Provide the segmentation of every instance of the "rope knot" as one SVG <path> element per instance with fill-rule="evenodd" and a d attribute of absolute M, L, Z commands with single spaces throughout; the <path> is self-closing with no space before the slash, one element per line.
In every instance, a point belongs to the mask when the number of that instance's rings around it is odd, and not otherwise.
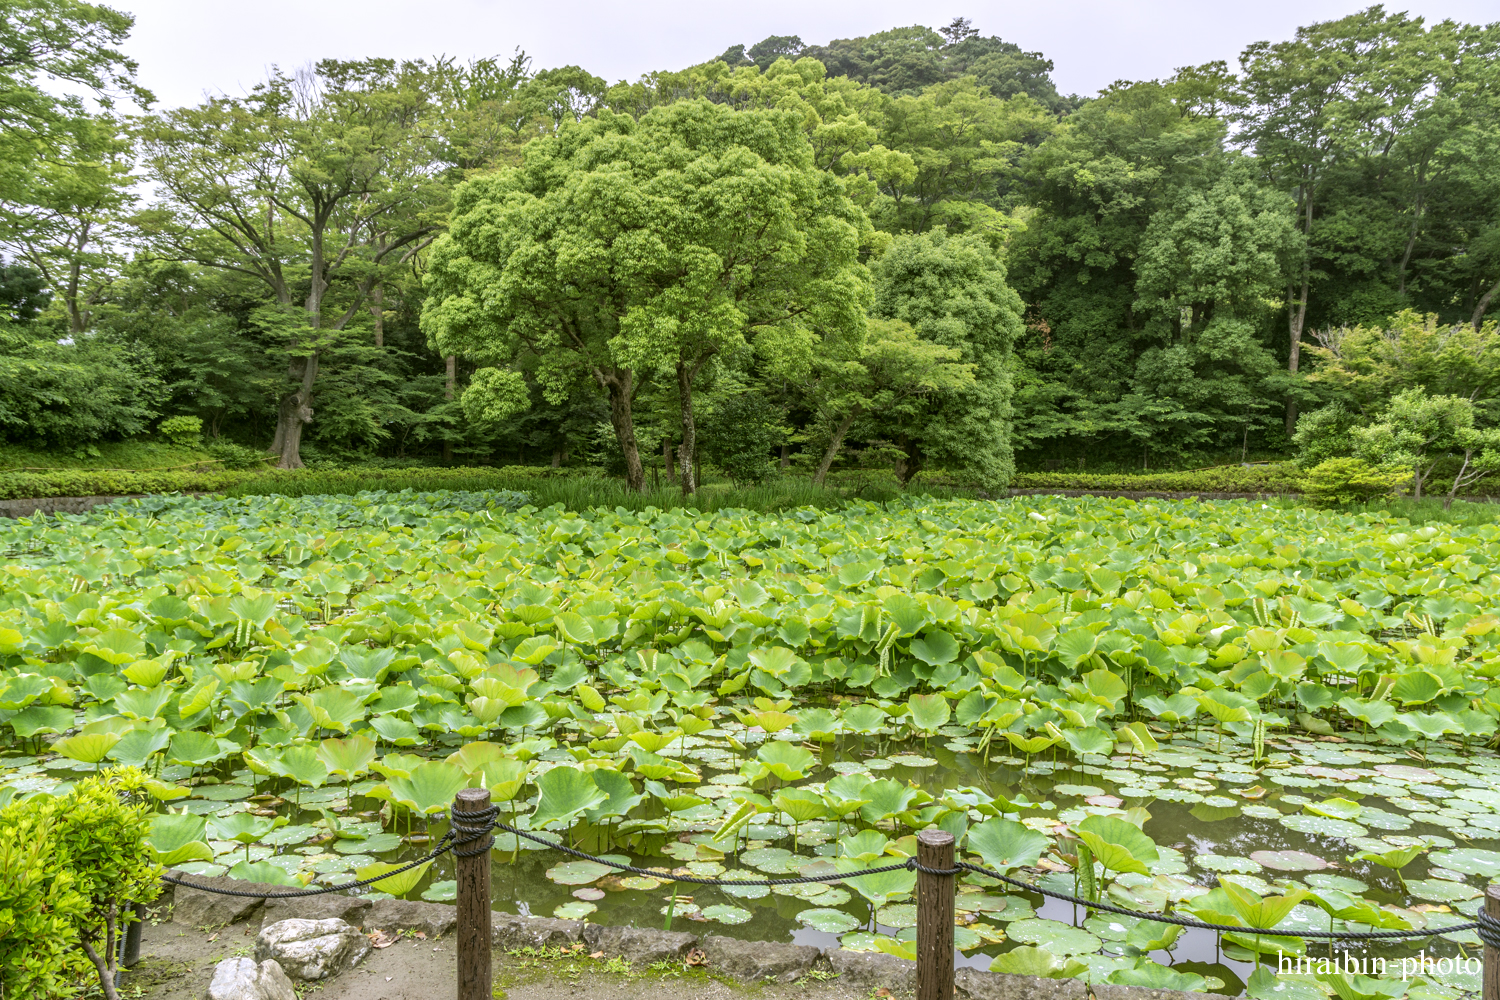
<path fill-rule="evenodd" d="M 1476 932 L 1485 946 L 1489 948 L 1500 949 L 1500 919 L 1490 915 L 1482 905 L 1475 915 Z"/>
<path fill-rule="evenodd" d="M 450 836 L 455 844 L 451 852 L 458 857 L 471 857 L 484 854 L 492 848 L 494 839 L 490 832 L 495 826 L 499 807 L 492 805 L 482 810 L 467 812 L 450 811 Z"/>

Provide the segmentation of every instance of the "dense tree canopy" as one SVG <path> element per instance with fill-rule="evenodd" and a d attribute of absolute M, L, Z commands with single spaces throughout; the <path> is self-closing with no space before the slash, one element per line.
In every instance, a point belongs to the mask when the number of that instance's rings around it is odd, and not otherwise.
<path fill-rule="evenodd" d="M 1476 435 L 1500 420 L 1486 380 L 1500 278 L 1500 24 L 1431 23 L 1377 6 L 1245 47 L 1237 62 L 1188 65 L 1166 80 L 1123 81 L 1083 99 L 1057 93 L 1050 60 L 959 18 L 815 44 L 792 34 L 733 44 L 711 61 L 611 83 L 577 66 L 537 69 L 520 49 L 506 59 L 328 60 L 293 72 L 276 69 L 246 94 L 155 112 L 122 51 L 130 16 L 74 0 L 13 0 L 0 33 L 0 353 L 5 363 L 0 437 L 60 447 L 134 434 L 173 414 L 200 416 L 210 437 L 269 451 L 285 467 L 308 461 L 579 461 L 695 488 L 704 457 L 750 482 L 756 450 L 822 480 L 842 463 L 886 464 L 904 481 L 925 468 L 997 486 L 1017 467 L 1143 467 L 1315 452 L 1348 459 L 1353 425 L 1382 419 L 1401 392 L 1472 397 Z"/>

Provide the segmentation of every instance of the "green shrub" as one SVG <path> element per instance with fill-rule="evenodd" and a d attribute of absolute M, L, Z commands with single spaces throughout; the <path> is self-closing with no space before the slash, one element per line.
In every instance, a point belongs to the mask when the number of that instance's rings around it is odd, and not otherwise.
<path fill-rule="evenodd" d="M 202 450 L 219 461 L 223 468 L 233 470 L 264 469 L 271 457 L 264 452 L 228 441 L 212 441 L 202 446 Z"/>
<path fill-rule="evenodd" d="M 1251 466 L 1233 465 L 1193 471 L 1140 474 L 1099 474 L 1050 472 L 1017 474 L 1011 484 L 1015 488 L 1046 488 L 1121 491 L 1268 493 L 1299 493 L 1302 488 L 1302 473 L 1291 463 Z"/>
<path fill-rule="evenodd" d="M 126 472 L 109 470 L 63 470 L 44 472 L 0 472 L 0 499 L 139 494 L 174 492 L 218 492 L 228 488 L 246 477 L 246 473 L 214 469 L 210 470 L 155 470 Z"/>
<path fill-rule="evenodd" d="M 75 925 L 86 913 L 87 901 L 75 888 L 73 875 L 55 865 L 51 824 L 29 815 L 0 830 L 0 997 L 52 997 L 66 995 L 74 984 L 91 970 L 89 962 L 72 944 L 76 937 Z"/>
<path fill-rule="evenodd" d="M 1340 457 L 1325 460 L 1307 472 L 1304 479 L 1303 496 L 1310 501 L 1324 505 L 1339 505 L 1355 503 L 1367 503 L 1375 498 L 1393 495 L 1397 488 L 1410 481 L 1411 477 L 1409 470 L 1384 469 L 1358 459 Z"/>
<path fill-rule="evenodd" d="M 786 435 L 780 423 L 780 411 L 758 393 L 746 392 L 722 398 L 715 403 L 713 410 L 701 423 L 702 447 L 707 457 L 737 486 L 757 485 L 766 481 L 772 473 L 771 450 L 782 443 Z"/>
<path fill-rule="evenodd" d="M 174 416 L 162 420 L 158 425 L 158 431 L 172 443 L 181 447 L 195 446 L 199 441 L 203 423 L 200 417 L 192 416 Z"/>
<path fill-rule="evenodd" d="M 117 1000 L 113 984 L 117 963 L 119 936 L 133 915 L 134 904 L 152 901 L 160 892 L 161 867 L 155 863 L 145 841 L 150 827 L 148 807 L 126 801 L 141 790 L 145 775 L 137 768 L 120 768 L 80 782 L 64 796 L 37 795 L 0 810 L 0 841 L 20 846 L 44 836 L 49 842 L 39 870 L 47 882 L 70 888 L 80 899 L 69 899 L 66 934 L 30 943 L 43 951 L 21 953 L 19 966 L 47 970 L 54 964 L 47 957 L 57 941 L 76 942 L 97 971 L 106 1000 Z M 13 996 L 35 995 L 23 992 L 7 994 Z"/>

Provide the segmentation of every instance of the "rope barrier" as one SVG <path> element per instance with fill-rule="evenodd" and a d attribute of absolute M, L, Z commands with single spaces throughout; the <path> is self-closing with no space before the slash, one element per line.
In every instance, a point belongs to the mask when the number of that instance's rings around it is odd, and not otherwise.
<path fill-rule="evenodd" d="M 458 857 L 475 857 L 493 848 L 493 830 L 506 832 L 580 859 L 664 881 L 709 886 L 742 887 L 769 887 L 839 881 L 896 871 L 911 871 L 937 876 L 956 876 L 972 873 L 1048 897 L 1103 912 L 1187 928 L 1265 936 L 1325 940 L 1384 940 L 1439 936 L 1475 930 L 1487 947 L 1500 949 L 1500 921 L 1481 908 L 1473 921 L 1441 927 L 1405 930 L 1337 931 L 1292 931 L 1212 923 L 1170 914 L 1151 914 L 1052 890 L 973 864 L 957 861 L 951 869 L 937 869 L 921 865 L 914 857 L 889 866 L 780 879 L 718 879 L 676 874 L 659 868 L 644 868 L 593 855 L 499 821 L 497 807 L 491 806 L 479 812 L 450 812 L 451 828 L 428 855 L 377 877 L 315 889 L 273 893 L 236 890 L 192 883 L 173 876 L 162 876 L 165 882 L 215 894 L 259 898 L 295 898 L 363 888 L 433 860 L 450 850 Z"/>

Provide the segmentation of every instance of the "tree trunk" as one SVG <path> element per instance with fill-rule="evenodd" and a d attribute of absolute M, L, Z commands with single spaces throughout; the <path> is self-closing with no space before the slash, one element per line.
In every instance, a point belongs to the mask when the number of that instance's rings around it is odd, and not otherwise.
<path fill-rule="evenodd" d="M 815 485 L 822 486 L 841 446 L 845 436 L 853 422 L 862 413 L 862 407 L 857 405 L 845 417 L 836 428 L 827 448 L 814 474 L 813 481 Z"/>
<path fill-rule="evenodd" d="M 384 344 L 383 325 L 383 286 L 377 282 L 370 291 L 371 302 L 370 311 L 373 319 L 374 339 L 374 345 L 378 348 L 383 348 Z"/>
<path fill-rule="evenodd" d="M 448 355 L 445 359 L 446 377 L 444 394 L 446 401 L 452 401 L 456 394 L 456 355 Z M 453 456 L 453 443 L 450 437 L 443 440 L 442 459 L 444 465 L 451 465 Z"/>
<path fill-rule="evenodd" d="M 605 379 L 609 397 L 611 422 L 625 460 L 627 487 L 634 492 L 644 492 L 644 474 L 633 424 L 632 399 L 634 388 L 633 371 L 629 369 L 617 369 Z"/>
<path fill-rule="evenodd" d="M 561 467 L 562 459 L 562 451 L 559 449 L 554 449 L 552 455 L 551 468 L 558 469 Z"/>
<path fill-rule="evenodd" d="M 694 494 L 697 485 L 696 468 L 696 456 L 697 450 L 696 431 L 692 408 L 692 380 L 697 368 L 690 369 L 684 361 L 678 361 L 676 371 L 679 392 L 682 435 L 680 454 L 682 466 L 681 488 L 684 495 Z"/>
<path fill-rule="evenodd" d="M 80 934 L 79 942 L 86 955 L 97 970 L 105 1000 L 119 1000 L 114 982 L 118 952 L 116 945 L 116 918 L 118 904 L 112 902 L 106 918 L 103 956 L 98 952 L 87 938 Z"/>
<path fill-rule="evenodd" d="M 669 483 L 675 484 L 677 480 L 673 458 L 673 445 L 669 439 L 663 439 L 662 445 L 663 451 L 663 464 Z"/>
<path fill-rule="evenodd" d="M 921 469 L 922 459 L 919 444 L 903 435 L 900 442 L 905 453 L 902 458 L 897 461 L 895 471 L 900 485 L 904 489 Z"/>
<path fill-rule="evenodd" d="M 780 450 L 780 469 L 783 473 L 789 468 L 790 460 L 790 450 L 788 444 L 782 444 Z"/>
<path fill-rule="evenodd" d="M 1477 333 L 1482 325 L 1484 317 L 1491 303 L 1500 291 L 1500 281 L 1498 281 L 1481 296 L 1476 304 L 1471 321 L 1474 329 Z"/>
<path fill-rule="evenodd" d="M 302 360 L 301 373 L 296 370 L 295 361 L 289 371 L 289 377 L 300 381 L 297 389 L 283 397 L 279 408 L 278 421 L 272 452 L 279 456 L 277 467 L 283 469 L 302 468 L 304 464 L 300 458 L 300 441 L 304 427 L 313 420 L 312 391 L 318 368 L 318 354 L 314 352 Z"/>
<path fill-rule="evenodd" d="M 1289 350 L 1288 371 L 1294 375 L 1299 371 L 1301 338 L 1303 333 L 1309 297 L 1310 275 L 1307 268 L 1304 268 L 1299 299 L 1294 309 L 1289 309 Z M 1298 417 L 1298 405 L 1295 399 L 1289 396 L 1286 400 L 1286 431 L 1289 437 L 1294 433 Z"/>

